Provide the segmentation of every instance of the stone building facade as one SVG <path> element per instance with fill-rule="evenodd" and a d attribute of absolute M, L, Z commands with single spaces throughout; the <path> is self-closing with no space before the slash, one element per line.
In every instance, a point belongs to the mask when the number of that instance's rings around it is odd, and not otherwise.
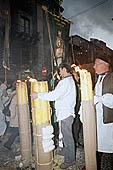
<path fill-rule="evenodd" d="M 65 25 L 68 21 L 64 18 L 63 18 L 61 14 L 64 10 L 61 5 L 63 0 L 25 0 L 21 1 L 13 0 L 1 0 L 0 3 L 0 61 L 0 77 L 4 79 L 4 77 L 7 79 L 17 79 L 18 75 L 22 72 L 27 69 L 31 70 L 38 79 L 42 80 L 46 80 L 49 75 L 52 71 L 52 63 L 53 65 L 52 57 L 50 37 L 48 29 L 48 25 L 46 16 L 45 11 L 42 7 L 44 5 L 53 16 L 57 16 L 57 20 L 59 20 Z M 101 41 L 94 39 L 87 40 L 77 35 L 70 37 L 70 41 L 68 48 L 68 53 L 67 57 L 68 63 L 74 63 L 78 65 L 84 65 L 88 67 L 90 66 L 90 70 L 96 56 L 99 55 L 108 55 L 113 59 L 113 50 L 107 47 L 105 43 Z M 10 47 L 6 50 L 7 54 L 9 52 L 9 69 L 4 69 L 3 64 L 4 48 L 4 44 L 7 39 L 6 47 Z M 42 74 L 45 68 L 46 76 Z M 68 35 L 66 40 L 68 42 Z M 8 23 L 6 23 L 8 17 Z M 6 37 L 6 32 L 8 33 Z"/>
<path fill-rule="evenodd" d="M 17 79 L 19 73 L 27 69 L 31 70 L 35 75 L 37 77 L 42 80 L 46 77 L 42 75 L 42 71 L 45 66 L 48 74 L 51 72 L 51 55 L 50 42 L 48 32 L 45 12 L 42 8 L 42 5 L 47 7 L 48 10 L 55 15 L 61 16 L 60 15 L 63 10 L 61 6 L 62 1 L 60 0 L 52 0 L 54 1 L 46 0 L 25 0 L 21 1 L 13 0 L 1 0 L 0 3 L 0 58 L 0 77 L 4 79 L 4 75 L 5 76 L 9 79 Z M 9 52 L 8 61 L 9 59 L 9 68 L 4 69 L 3 66 L 4 54 L 4 46 L 6 33 L 7 31 L 8 35 L 6 38 L 7 39 L 6 48 L 9 44 L 9 49 L 5 50 Z M 7 22 L 8 28 L 6 32 L 6 28 L 6 20 L 8 17 L 8 24 Z"/>
<path fill-rule="evenodd" d="M 68 62 L 72 64 L 73 63 L 77 65 L 81 65 L 82 67 L 87 69 L 93 74 L 94 72 L 93 65 L 96 57 L 99 56 L 103 56 L 104 59 L 104 56 L 109 56 L 107 57 L 111 58 L 111 65 L 113 69 L 113 50 L 106 46 L 106 43 L 97 39 L 90 38 L 90 40 L 89 41 L 77 35 L 75 35 L 71 37 L 70 38 L 68 53 Z"/>
<path fill-rule="evenodd" d="M 73 35 L 75 36 L 70 37 L 69 50 L 68 48 L 69 60 L 70 63 L 74 63 L 78 65 L 80 64 L 81 65 L 86 64 L 93 63 L 96 57 L 99 56 L 108 56 L 112 59 L 110 60 L 113 61 L 113 50 L 106 46 L 106 43 L 97 39 L 91 38 L 90 37 L 90 41 L 87 40 L 77 35 Z"/>

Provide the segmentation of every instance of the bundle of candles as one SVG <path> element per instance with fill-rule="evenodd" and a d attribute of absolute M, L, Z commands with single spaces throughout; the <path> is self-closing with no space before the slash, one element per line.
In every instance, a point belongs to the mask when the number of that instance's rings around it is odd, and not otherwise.
<path fill-rule="evenodd" d="M 35 100 L 31 99 L 32 113 L 32 122 L 33 130 L 35 153 L 35 164 L 36 170 L 41 170 L 45 169 L 48 170 L 52 170 L 53 162 L 53 156 L 52 151 L 54 148 L 54 143 L 52 140 L 53 136 L 52 135 L 51 120 L 50 122 L 51 117 L 50 110 L 50 106 L 48 101 L 39 100 L 37 97 Z M 31 150 L 30 121 L 28 105 L 28 98 L 27 81 L 30 83 L 31 93 L 35 91 L 36 92 L 47 92 L 48 90 L 48 88 L 47 81 L 38 81 L 29 77 L 28 80 L 23 80 L 25 81 L 18 80 L 16 84 L 17 98 L 19 110 L 19 124 L 21 143 L 21 147 L 22 153 L 21 151 L 22 157 L 23 159 L 28 161 L 31 157 Z M 43 132 L 43 129 L 47 130 L 47 132 L 50 130 L 50 133 L 47 133 L 46 134 L 46 139 L 43 137 L 45 137 L 42 132 Z"/>
<path fill-rule="evenodd" d="M 81 95 L 81 102 L 83 126 L 84 145 L 85 155 L 86 170 L 97 170 L 96 161 L 96 120 L 95 111 L 94 107 L 93 96 L 92 81 L 90 72 L 84 69 L 80 69 L 80 68 L 76 66 L 75 69 L 76 73 L 78 71 L 80 73 L 80 77 Z"/>
<path fill-rule="evenodd" d="M 80 67 L 75 65 L 74 70 L 75 68 L 75 71 L 80 73 L 80 79 L 81 93 L 81 97 L 82 101 L 86 101 L 92 99 L 93 99 L 93 94 L 92 85 L 92 81 L 90 72 L 89 72 L 85 69 L 80 69 Z"/>

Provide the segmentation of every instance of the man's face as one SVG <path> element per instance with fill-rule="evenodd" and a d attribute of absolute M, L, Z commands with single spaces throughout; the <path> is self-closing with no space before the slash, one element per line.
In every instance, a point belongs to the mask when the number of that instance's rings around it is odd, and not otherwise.
<path fill-rule="evenodd" d="M 106 66 L 104 62 L 102 60 L 98 59 L 97 60 L 96 58 L 95 63 L 93 68 L 95 69 L 95 73 L 100 74 L 104 73 L 106 70 L 105 71 Z"/>
<path fill-rule="evenodd" d="M 60 68 L 59 71 L 60 76 L 63 78 L 65 75 L 65 68 Z"/>

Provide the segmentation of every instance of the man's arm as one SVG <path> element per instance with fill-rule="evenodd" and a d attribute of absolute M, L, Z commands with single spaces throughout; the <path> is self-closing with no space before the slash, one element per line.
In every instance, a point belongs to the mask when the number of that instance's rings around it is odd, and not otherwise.
<path fill-rule="evenodd" d="M 112 109 L 113 107 L 113 94 L 109 93 L 104 94 L 103 96 L 99 96 L 95 95 L 94 98 L 94 104 L 96 104 L 101 103 L 107 107 Z"/>
<path fill-rule="evenodd" d="M 67 81 L 66 83 L 63 79 L 63 81 L 60 81 L 54 90 L 50 92 L 37 92 L 39 93 L 35 92 L 34 91 L 31 95 L 32 100 L 33 99 L 38 98 L 42 100 L 54 101 L 61 97 L 61 96 L 65 95 L 65 94 L 67 90 L 68 86 Z"/>

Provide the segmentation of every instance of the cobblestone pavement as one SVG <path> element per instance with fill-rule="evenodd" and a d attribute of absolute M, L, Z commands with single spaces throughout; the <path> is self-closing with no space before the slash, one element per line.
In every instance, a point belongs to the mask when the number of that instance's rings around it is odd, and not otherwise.
<path fill-rule="evenodd" d="M 20 162 L 19 158 L 20 152 L 19 138 L 16 139 L 15 143 L 14 143 L 11 151 L 10 151 L 5 148 L 4 148 L 3 144 L 7 141 L 8 137 L 9 134 L 7 132 L 7 135 L 3 136 L 0 140 L 0 170 L 35 170 L 34 159 L 32 162 L 28 167 L 23 168 L 19 168 Z M 67 169 L 69 170 L 82 170 L 82 169 L 85 164 L 85 160 L 84 149 L 83 147 L 79 147 L 77 148 L 76 157 L 76 164 L 71 167 Z M 58 153 L 58 149 L 54 151 L 54 170 L 60 170 L 59 166 L 63 161 L 63 156 L 59 155 Z M 103 158 L 101 170 L 112 170 L 109 163 L 109 158 L 107 154 L 103 155 Z M 80 135 L 80 141 L 83 145 L 83 136 L 81 132 Z"/>
<path fill-rule="evenodd" d="M 77 148 L 77 153 L 75 166 L 74 164 L 73 166 L 68 168 L 68 170 L 82 170 L 82 169 L 85 164 L 84 153 L 84 149 L 82 148 Z M 63 161 L 63 156 L 58 155 L 56 154 L 54 161 L 55 162 L 54 166 L 54 170 L 60 170 L 59 166 Z"/>

